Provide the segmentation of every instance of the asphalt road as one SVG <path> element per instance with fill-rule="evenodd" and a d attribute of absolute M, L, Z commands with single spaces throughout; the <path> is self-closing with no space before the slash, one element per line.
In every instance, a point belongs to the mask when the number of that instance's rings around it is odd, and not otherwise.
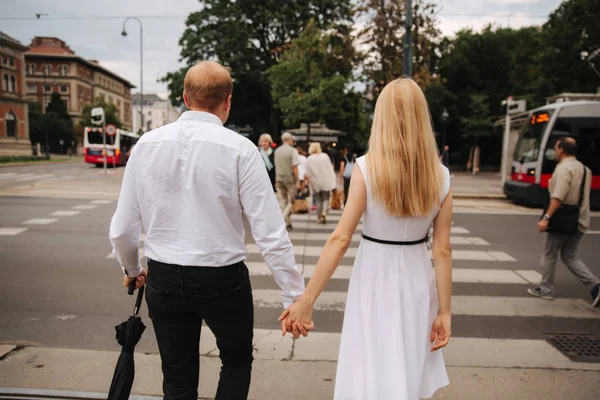
<path fill-rule="evenodd" d="M 36 183 L 51 180 L 55 180 L 59 181 L 63 179 L 69 179 L 95 173 L 98 171 L 95 166 L 81 162 L 69 162 L 65 163 L 61 163 L 37 165 L 15 166 L 2 166 L 0 169 L 0 190 L 12 187 L 26 185 L 32 185 Z"/>
<path fill-rule="evenodd" d="M 116 203 L 92 205 L 89 200 L 65 200 L 61 199 L 0 197 L 0 228 L 28 228 L 19 234 L 0 236 L 0 283 L 0 343 L 18 343 L 58 347 L 114 350 L 118 348 L 114 340 L 114 327 L 130 314 L 134 302 L 121 285 L 122 275 L 116 261 L 107 257 L 111 249 L 106 235 Z M 454 220 L 455 225 L 469 229 L 470 235 L 483 238 L 490 243 L 489 250 L 506 252 L 517 260 L 509 268 L 539 270 L 539 253 L 542 237 L 535 229 L 536 216 L 531 215 L 456 214 Z M 600 333 L 600 319 L 537 317 L 482 316 L 457 315 L 453 321 L 453 334 L 462 337 L 520 338 L 540 339 L 545 331 L 576 331 Z M 454 295 L 524 298 L 527 286 L 522 284 L 454 283 Z M 557 297 L 589 299 L 587 290 L 560 264 L 557 273 Z M 586 235 L 581 245 L 581 258 L 600 277 L 597 248 L 600 244 L 600 235 Z M 321 331 L 340 332 L 343 313 L 334 311 L 317 311 L 314 316 Z M 256 307 L 256 328 L 276 329 L 279 309 Z M 456 261 L 454 268 L 499 269 L 508 267 L 504 262 Z M 270 276 L 253 276 L 252 283 L 254 290 L 277 288 Z M 157 352 L 152 330 L 148 329 L 140 345 L 140 351 Z M 326 290 L 334 292 L 345 292 L 349 281 L 338 279 L 330 282 Z M 37 218 L 57 220 L 45 225 L 23 225 L 24 221 Z M 80 213 L 70 216 L 50 216 L 56 211 L 75 211 Z M 312 240 L 309 235 L 304 245 L 322 245 L 323 241 Z M 592 229 L 600 229 L 600 217 L 593 217 Z M 317 257 L 304 257 L 304 263 L 316 263 Z M 260 261 L 260 255 L 251 255 L 249 261 Z M 144 317 L 150 326 L 144 307 Z M 248 234 L 247 242 L 253 242 Z"/>

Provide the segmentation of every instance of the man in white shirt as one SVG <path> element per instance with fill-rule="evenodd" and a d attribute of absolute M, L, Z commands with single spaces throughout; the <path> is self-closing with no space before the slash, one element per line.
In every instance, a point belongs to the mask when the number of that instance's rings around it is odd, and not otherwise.
<path fill-rule="evenodd" d="M 199 343 L 202 321 L 215 333 L 223 364 L 216 399 L 247 399 L 252 365 L 253 311 L 252 295 L 248 271 L 243 261 L 247 258 L 242 211 L 247 216 L 254 238 L 282 293 L 284 308 L 298 299 L 304 290 L 304 280 L 296 267 L 293 249 L 261 156 L 251 141 L 222 126 L 228 117 L 231 105 L 232 81 L 228 70 L 214 62 L 201 62 L 188 70 L 185 78 L 183 99 L 190 111 L 186 112 L 175 122 L 147 133 L 139 140 L 127 164 L 118 205 L 110 227 L 110 237 L 114 253 L 125 274 L 124 285 L 136 280 L 138 289 L 147 281 L 146 297 L 162 360 L 165 399 L 198 399 Z M 139 259 L 139 240 L 142 229 L 146 232 L 144 251 L 149 260 L 147 277 Z"/>

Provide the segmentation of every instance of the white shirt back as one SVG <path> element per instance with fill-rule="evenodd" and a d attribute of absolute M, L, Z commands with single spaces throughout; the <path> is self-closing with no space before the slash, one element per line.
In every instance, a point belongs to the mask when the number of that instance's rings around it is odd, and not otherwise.
<path fill-rule="evenodd" d="M 275 279 L 283 290 L 284 302 L 289 304 L 301 294 L 304 288 L 303 276 L 296 269 L 294 252 L 262 159 L 255 145 L 246 138 L 224 127 L 218 117 L 210 113 L 187 111 L 175 122 L 144 134 L 136 145 L 126 168 L 119 203 L 111 224 L 110 236 L 115 254 L 127 275 L 137 275 L 141 268 L 138 255 L 139 237 L 142 227 L 146 234 L 143 251 L 148 258 L 168 264 L 217 267 L 230 265 L 247 259 L 247 250 L 244 243 L 243 209 L 249 221 L 253 236 L 268 266 L 273 270 Z"/>

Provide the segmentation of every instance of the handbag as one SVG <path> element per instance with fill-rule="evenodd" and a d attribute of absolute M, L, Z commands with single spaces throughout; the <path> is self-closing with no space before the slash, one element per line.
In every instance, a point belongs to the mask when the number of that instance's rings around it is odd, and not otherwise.
<path fill-rule="evenodd" d="M 347 157 L 346 158 L 346 162 L 343 173 L 343 177 L 346 178 L 351 178 L 354 165 L 354 161 L 349 161 Z"/>
<path fill-rule="evenodd" d="M 570 234 L 578 232 L 580 212 L 584 197 L 584 190 L 587 177 L 587 171 L 584 164 L 584 176 L 580 186 L 579 200 L 577 205 L 569 205 L 561 204 L 561 205 L 550 219 L 548 226 L 548 231 L 555 233 L 563 233 Z M 545 214 L 547 209 L 545 209 L 543 214 Z"/>

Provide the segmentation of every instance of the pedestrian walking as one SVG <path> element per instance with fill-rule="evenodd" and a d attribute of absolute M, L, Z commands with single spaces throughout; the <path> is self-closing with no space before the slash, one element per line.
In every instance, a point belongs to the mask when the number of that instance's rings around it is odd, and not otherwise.
<path fill-rule="evenodd" d="M 388 84 L 382 91 L 376 103 L 368 153 L 357 160 L 352 176 L 348 201 L 339 223 L 324 247 L 311 280 L 301 298 L 281 315 L 282 332 L 297 329 L 314 330 L 312 319 L 313 305 L 347 250 L 359 221 L 364 218 L 362 240 L 355 259 L 347 297 L 336 377 L 334 400 L 414 400 L 431 397 L 435 391 L 449 383 L 442 354 L 439 350 L 448 343 L 451 330 L 451 307 L 452 267 L 450 237 L 452 218 L 452 201 L 449 172 L 440 162 L 426 99 L 418 85 L 410 79 L 398 79 Z M 434 270 L 425 244 L 430 223 L 434 222 L 433 247 Z"/>
<path fill-rule="evenodd" d="M 301 146 L 297 146 L 296 149 L 298 152 L 298 179 L 300 182 L 301 187 L 300 191 L 301 191 L 303 195 L 306 189 L 308 179 L 306 174 L 307 162 L 307 154 Z"/>
<path fill-rule="evenodd" d="M 307 172 L 309 184 L 313 192 L 316 196 L 316 214 L 318 218 L 318 223 L 325 224 L 327 215 L 329 208 L 330 192 L 336 189 L 336 177 L 333 166 L 328 155 L 322 152 L 321 143 L 315 142 L 309 146 L 309 155 L 307 165 Z"/>
<path fill-rule="evenodd" d="M 355 163 L 356 157 L 348 147 L 345 147 L 342 152 L 342 156 L 341 167 L 340 169 L 343 181 L 344 195 L 344 199 L 343 203 L 345 207 L 347 202 L 350 184 L 353 169 Z"/>
<path fill-rule="evenodd" d="M 273 189 L 275 186 L 275 171 L 274 152 L 271 146 L 273 142 L 272 136 L 264 132 L 259 138 L 259 150 L 268 173 Z"/>
<path fill-rule="evenodd" d="M 592 175 L 590 170 L 576 159 L 577 145 L 575 139 L 569 137 L 560 139 L 555 145 L 555 158 L 558 163 L 549 183 L 550 203 L 538 225 L 539 232 L 546 232 L 541 262 L 543 270 L 543 276 L 540 285 L 527 291 L 532 296 L 553 301 L 555 293 L 555 274 L 557 261 L 559 256 L 568 269 L 585 285 L 591 285 L 592 307 L 600 307 L 600 279 L 594 275 L 578 256 L 579 244 L 590 224 L 590 196 Z"/>
<path fill-rule="evenodd" d="M 295 264 L 294 251 L 260 154 L 252 142 L 223 126 L 229 115 L 233 83 L 228 70 L 215 62 L 204 61 L 190 68 L 185 76 L 183 99 L 188 110 L 176 122 L 145 133 L 138 142 L 127 164 L 117 208 L 110 227 L 110 238 L 114 253 L 125 274 L 124 285 L 136 279 L 138 288 L 147 280 L 146 292 L 149 315 L 152 321 L 162 362 L 164 399 L 198 399 L 199 359 L 199 343 L 203 321 L 215 335 L 222 365 L 216 399 L 247 399 L 253 358 L 253 302 L 248 270 L 244 262 L 248 254 L 244 241 L 244 213 L 247 218 L 255 240 L 282 291 L 283 304 L 287 307 L 303 293 L 304 281 Z M 142 227 L 146 233 L 144 251 L 148 259 L 148 274 L 140 263 L 139 246 Z"/>
<path fill-rule="evenodd" d="M 441 156 L 440 156 L 442 163 L 445 167 L 449 169 L 449 146 L 447 145 L 445 145 L 442 152 Z"/>
<path fill-rule="evenodd" d="M 292 227 L 291 217 L 293 204 L 297 191 L 301 189 L 298 172 L 299 156 L 298 152 L 293 146 L 293 137 L 290 133 L 286 132 L 281 137 L 283 144 L 276 149 L 274 158 L 275 162 L 276 180 L 277 195 L 280 207 L 283 214 L 287 229 L 291 231 Z"/>

